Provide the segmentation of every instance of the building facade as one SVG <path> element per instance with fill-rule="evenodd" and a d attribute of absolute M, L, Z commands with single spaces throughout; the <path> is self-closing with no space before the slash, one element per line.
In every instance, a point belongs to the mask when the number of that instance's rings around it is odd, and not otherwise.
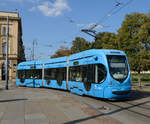
<path fill-rule="evenodd" d="M 25 61 L 24 46 L 23 47 L 22 34 L 22 27 L 21 18 L 19 16 L 18 12 L 1 12 L 0 10 L 0 80 L 5 80 L 6 71 L 5 67 L 6 53 L 6 47 L 7 29 L 7 18 L 9 15 L 9 30 L 8 47 L 8 54 L 9 66 L 9 70 L 8 74 L 9 80 L 12 80 L 16 78 L 16 69 L 19 62 Z"/>

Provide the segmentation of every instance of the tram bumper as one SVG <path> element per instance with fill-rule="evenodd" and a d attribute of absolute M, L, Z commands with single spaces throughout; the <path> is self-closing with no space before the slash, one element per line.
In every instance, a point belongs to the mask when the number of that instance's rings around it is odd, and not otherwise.
<path fill-rule="evenodd" d="M 109 86 L 105 88 L 104 93 L 104 98 L 112 99 L 117 98 L 125 98 L 130 96 L 131 90 L 131 86 L 117 87 L 109 87 Z"/>

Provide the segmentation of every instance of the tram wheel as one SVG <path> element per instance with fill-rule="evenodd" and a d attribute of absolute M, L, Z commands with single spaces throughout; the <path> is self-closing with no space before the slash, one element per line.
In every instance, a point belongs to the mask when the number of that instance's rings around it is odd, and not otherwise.
<path fill-rule="evenodd" d="M 91 83 L 90 82 L 86 82 L 85 81 L 84 86 L 86 90 L 86 91 L 90 91 L 91 87 Z"/>
<path fill-rule="evenodd" d="M 57 80 L 58 85 L 61 86 L 62 84 L 62 80 Z"/>

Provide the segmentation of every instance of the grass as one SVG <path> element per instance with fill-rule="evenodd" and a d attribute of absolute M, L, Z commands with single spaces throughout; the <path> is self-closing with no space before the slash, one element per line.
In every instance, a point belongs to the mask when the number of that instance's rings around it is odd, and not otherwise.
<path fill-rule="evenodd" d="M 142 87 L 138 86 L 132 86 L 133 89 L 139 89 L 148 88 L 150 87 L 144 86 L 140 86 Z"/>
<path fill-rule="evenodd" d="M 144 83 L 150 83 L 150 74 L 141 74 L 141 82 Z M 138 83 L 138 74 L 132 74 L 132 82 L 134 83 Z"/>

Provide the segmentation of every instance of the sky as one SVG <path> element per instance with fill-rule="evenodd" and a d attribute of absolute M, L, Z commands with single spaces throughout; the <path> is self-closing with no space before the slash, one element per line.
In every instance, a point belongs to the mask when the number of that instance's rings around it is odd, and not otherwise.
<path fill-rule="evenodd" d="M 13 12 L 18 11 L 19 15 L 22 19 L 23 41 L 25 49 L 26 56 L 28 60 L 31 58 L 32 46 L 33 41 L 37 42 L 35 46 L 35 58 L 39 60 L 40 59 L 47 59 L 57 51 L 61 47 L 59 46 L 71 47 L 71 44 L 75 37 L 82 37 L 91 42 L 95 40 L 92 37 L 82 32 L 81 33 L 81 29 L 88 29 L 95 24 L 98 26 L 93 29 L 98 32 L 103 32 L 105 31 L 117 33 L 117 30 L 120 28 L 126 14 L 130 14 L 135 12 L 147 14 L 150 10 L 150 0 L 0 0 L 0 11 L 7 11 Z"/>

